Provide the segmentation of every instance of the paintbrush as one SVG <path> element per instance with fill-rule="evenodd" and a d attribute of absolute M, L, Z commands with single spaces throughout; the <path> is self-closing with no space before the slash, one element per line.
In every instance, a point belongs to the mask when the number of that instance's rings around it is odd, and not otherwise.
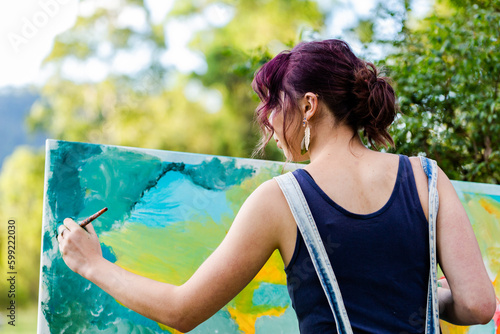
<path fill-rule="evenodd" d="M 109 209 L 106 207 L 105 207 L 99 211 L 91 216 L 87 218 L 78 224 L 83 228 L 84 227 L 93 221 Z"/>

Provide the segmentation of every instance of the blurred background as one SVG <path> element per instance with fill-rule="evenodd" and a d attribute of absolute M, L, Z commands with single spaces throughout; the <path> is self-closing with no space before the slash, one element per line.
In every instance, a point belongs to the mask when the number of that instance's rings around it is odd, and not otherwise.
<path fill-rule="evenodd" d="M 0 2 L 0 270 L 3 277 L 0 281 L 0 332 L 31 333 L 36 332 L 36 322 L 44 172 L 44 142 L 47 138 L 241 157 L 250 157 L 259 137 L 258 127 L 254 124 L 253 113 L 258 101 L 250 86 L 255 70 L 279 52 L 301 42 L 315 39 L 338 38 L 346 40 L 358 55 L 383 67 L 386 74 L 393 78 L 401 112 L 391 130 L 396 142 L 395 152 L 410 155 L 424 154 L 435 159 L 451 179 L 499 184 L 500 180 L 500 53 L 500 0 L 155 0 L 25 0 Z M 16 221 L 16 308 L 16 328 L 7 325 L 6 308 L 10 300 L 7 295 L 7 223 L 10 218 Z M 283 160 L 281 153 L 271 144 L 264 159 Z"/>

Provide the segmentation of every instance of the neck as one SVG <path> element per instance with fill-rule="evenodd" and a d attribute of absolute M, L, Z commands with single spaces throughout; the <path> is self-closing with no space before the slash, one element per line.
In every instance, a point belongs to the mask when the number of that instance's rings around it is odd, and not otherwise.
<path fill-rule="evenodd" d="M 343 125 L 332 128 L 330 125 L 311 129 L 311 144 L 309 152 L 310 164 L 316 164 L 321 161 L 332 160 L 332 162 L 347 159 L 359 157 L 370 150 L 365 147 L 357 134 L 355 134 L 349 126 Z"/>

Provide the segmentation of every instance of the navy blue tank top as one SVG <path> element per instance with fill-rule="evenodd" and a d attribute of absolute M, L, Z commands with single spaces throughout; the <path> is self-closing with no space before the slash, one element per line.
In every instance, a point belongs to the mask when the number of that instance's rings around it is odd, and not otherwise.
<path fill-rule="evenodd" d="M 407 156 L 400 156 L 397 179 L 392 193 L 387 203 L 379 210 L 370 214 L 354 214 L 341 207 L 328 197 L 315 182 L 308 172 L 300 169 L 293 172 L 301 187 L 316 223 L 338 281 L 348 316 L 354 333 L 424 333 L 426 301 L 429 271 L 428 224 L 419 199 L 410 161 Z M 336 334 L 335 321 L 301 235 L 297 230 L 297 240 L 293 256 L 285 271 L 287 275 L 287 285 L 293 306 L 298 317 L 301 334 L 331 333 Z"/>

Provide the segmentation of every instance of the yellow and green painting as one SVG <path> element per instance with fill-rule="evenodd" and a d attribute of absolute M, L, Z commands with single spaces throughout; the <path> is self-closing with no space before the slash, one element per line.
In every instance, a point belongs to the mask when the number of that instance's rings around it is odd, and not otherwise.
<path fill-rule="evenodd" d="M 248 195 L 261 183 L 289 169 L 295 169 L 297 165 L 275 162 L 143 149 L 49 140 L 46 147 L 45 193 L 43 221 L 38 333 L 179 333 L 174 330 L 144 317 L 124 307 L 97 286 L 69 270 L 59 253 L 57 239 L 57 227 L 68 216 L 80 221 L 107 206 L 108 211 L 93 222 L 99 236 L 104 256 L 127 270 L 157 280 L 175 284 L 183 284 L 224 238 L 238 210 Z M 283 265 L 279 253 L 275 253 L 250 284 L 221 310 L 190 333 L 247 333 L 252 334 L 299 333 L 297 320 L 288 295 Z M 455 182 L 455 186 L 470 217 L 480 244 L 484 259 L 498 293 L 500 266 L 500 186 Z M 498 317 L 488 325 L 467 327 L 450 326 L 442 322 L 443 333 L 499 333 Z"/>

